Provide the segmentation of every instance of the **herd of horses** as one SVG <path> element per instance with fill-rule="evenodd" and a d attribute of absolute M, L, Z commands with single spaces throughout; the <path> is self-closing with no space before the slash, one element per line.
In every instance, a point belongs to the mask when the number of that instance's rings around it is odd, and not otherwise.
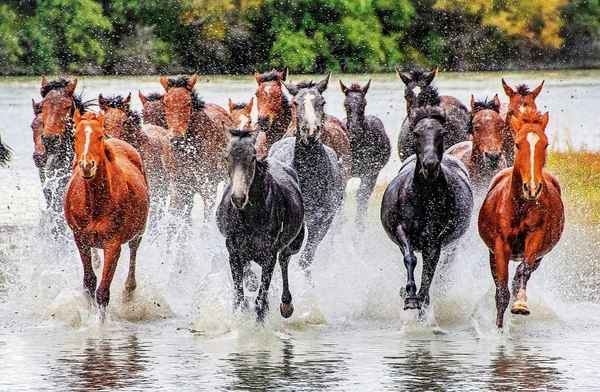
<path fill-rule="evenodd" d="M 146 95 L 139 92 L 142 114 L 131 109 L 131 95 L 104 97 L 86 101 L 76 92 L 77 79 L 41 80 L 41 102 L 33 101 L 33 160 L 38 169 L 47 208 L 55 216 L 54 234 L 66 230 L 65 223 L 71 230 L 83 264 L 85 289 L 104 315 L 110 296 L 110 287 L 123 244 L 130 246 L 130 264 L 123 297 L 127 300 L 135 290 L 136 255 L 146 229 L 154 230 L 164 216 L 170 216 L 170 230 L 189 226 L 195 194 L 203 199 L 205 221 L 216 217 L 217 228 L 225 238 L 233 282 L 235 309 L 248 307 L 243 289 L 257 290 L 255 309 L 259 321 L 268 311 L 268 292 L 275 266 L 279 262 L 283 284 L 280 312 L 285 319 L 294 312 L 288 278 L 289 258 L 299 253 L 299 263 L 308 278 L 318 247 L 331 228 L 344 203 L 346 185 L 351 178 L 361 179 L 356 196 L 355 229 L 365 231 L 368 205 L 380 172 L 390 159 L 391 145 L 381 119 L 365 113 L 371 80 L 364 85 L 339 83 L 347 116 L 342 121 L 326 112 L 324 93 L 328 88 L 330 75 L 319 81 L 288 82 L 287 70 L 274 70 L 256 75 L 257 93 L 245 103 L 229 102 L 228 109 L 201 100 L 196 91 L 197 76 L 160 77 L 163 92 Z M 407 113 L 398 137 L 398 153 L 402 163 L 395 178 L 387 186 L 381 204 L 380 218 L 387 235 L 401 250 L 408 280 L 402 293 L 405 309 L 418 309 L 421 315 L 430 304 L 429 290 L 443 250 L 452 258 L 457 243 L 470 227 L 477 193 L 484 196 L 478 219 L 479 234 L 489 250 L 490 267 L 496 287 L 497 327 L 502 329 L 504 313 L 510 302 L 508 267 L 510 259 L 519 262 L 513 281 L 511 313 L 528 315 L 526 284 L 544 256 L 558 243 L 564 227 L 564 210 L 558 180 L 544 169 L 546 156 L 548 113 L 539 113 L 535 101 L 544 83 L 532 90 L 524 85 L 514 88 L 501 80 L 509 104 L 502 105 L 499 98 L 476 100 L 472 95 L 469 109 L 454 97 L 440 95 L 432 83 L 438 70 L 397 72 L 404 85 Z M 99 286 L 92 264 L 93 249 L 103 249 L 104 255 Z M 423 265 L 419 290 L 415 282 L 416 252 L 422 253 Z M 0 166 L 10 160 L 10 149 L 0 141 Z M 260 280 L 251 270 L 251 261 L 262 267 Z M 226 181 L 221 199 L 217 201 L 217 186 Z M 259 114 L 253 122 L 253 109 Z"/>

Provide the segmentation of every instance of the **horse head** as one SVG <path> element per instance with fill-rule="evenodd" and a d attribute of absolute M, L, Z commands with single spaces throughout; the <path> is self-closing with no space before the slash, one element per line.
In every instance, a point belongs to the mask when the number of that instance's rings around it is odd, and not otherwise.
<path fill-rule="evenodd" d="M 160 82 L 164 89 L 165 93 L 162 99 L 164 104 L 165 115 L 167 126 L 171 133 L 171 139 L 179 139 L 185 137 L 190 126 L 192 118 L 192 113 L 203 108 L 203 104 L 194 91 L 194 87 L 198 78 L 196 74 L 190 77 L 184 76 L 173 78 L 160 77 Z"/>
<path fill-rule="evenodd" d="M 77 85 L 77 79 L 69 80 L 61 78 L 56 80 L 49 81 L 43 76 L 40 93 L 43 98 L 41 102 L 41 112 L 43 127 L 43 136 L 50 136 L 63 135 L 75 109 L 74 96 L 74 92 Z"/>
<path fill-rule="evenodd" d="M 365 86 L 361 86 L 357 83 L 353 83 L 347 88 L 341 80 L 339 81 L 341 90 L 345 96 L 344 105 L 347 117 L 347 124 L 349 129 L 358 130 L 362 129 L 362 125 L 365 117 L 365 110 L 367 102 L 366 95 L 369 89 L 371 83 L 370 79 Z"/>
<path fill-rule="evenodd" d="M 324 109 L 326 101 L 322 95 L 327 88 L 331 73 L 329 73 L 324 79 L 317 83 L 312 81 L 304 81 L 297 84 L 290 83 L 285 85 L 286 88 L 294 98 L 293 103 L 295 110 L 297 128 L 296 132 L 302 142 L 306 144 L 312 141 L 319 141 L 326 118 L 326 114 Z"/>
<path fill-rule="evenodd" d="M 407 105 L 407 112 L 409 115 L 415 103 L 416 97 L 420 94 L 422 90 L 431 85 L 437 74 L 438 70 L 437 67 L 428 72 L 417 70 L 413 70 L 406 72 L 402 72 L 397 66 L 396 71 L 397 75 L 405 85 L 405 97 Z"/>
<path fill-rule="evenodd" d="M 99 167 L 102 167 L 107 159 L 110 160 L 111 158 L 104 146 L 104 142 L 106 135 L 104 128 L 104 113 L 97 114 L 89 112 L 81 115 L 77 109 L 74 115 L 75 130 L 74 141 L 75 163 L 75 168 L 80 170 L 82 177 L 87 180 L 91 180 L 95 177 Z"/>
<path fill-rule="evenodd" d="M 515 132 L 515 160 L 514 164 L 513 175 L 517 175 L 522 181 L 522 193 L 524 200 L 533 201 L 538 199 L 543 189 L 543 168 L 545 164 L 547 147 L 549 143 L 545 131 L 549 118 L 548 112 L 542 114 L 531 108 L 529 108 L 515 116 L 510 117 L 511 125 Z"/>
<path fill-rule="evenodd" d="M 227 151 L 227 161 L 228 171 L 231 183 L 231 202 L 234 207 L 238 209 L 244 209 L 248 203 L 251 186 L 253 182 L 256 171 L 257 155 L 255 146 L 256 142 L 256 137 L 254 133 L 247 129 L 230 129 L 231 139 Z"/>
<path fill-rule="evenodd" d="M 477 102 L 472 94 L 470 103 L 471 107 L 471 119 L 469 127 L 472 136 L 473 148 L 473 153 L 482 166 L 490 172 L 494 172 L 507 166 L 507 162 L 503 152 L 504 138 L 504 131 L 505 124 L 500 115 L 500 109 L 501 103 L 496 93 L 493 100 L 484 99 Z"/>
<path fill-rule="evenodd" d="M 163 97 L 164 95 L 160 93 L 153 93 L 145 95 L 139 90 L 138 95 L 143 107 L 142 113 L 145 124 L 146 123 L 154 125 L 159 126 L 166 129 L 167 127 Z"/>
<path fill-rule="evenodd" d="M 103 97 L 100 93 L 98 100 L 99 107 L 104 112 L 104 127 L 107 134 L 120 139 L 125 140 L 127 135 L 127 124 L 131 110 L 130 107 L 131 93 L 125 98 L 119 95 L 107 97 Z"/>
<path fill-rule="evenodd" d="M 515 89 L 508 85 L 504 79 L 502 79 L 502 85 L 505 92 L 509 99 L 507 119 L 529 109 L 537 111 L 537 106 L 535 100 L 542 90 L 544 84 L 543 80 L 534 90 L 530 90 L 528 86 L 524 84 L 520 85 Z"/>
<path fill-rule="evenodd" d="M 256 92 L 258 115 L 258 125 L 260 130 L 266 131 L 277 117 L 281 116 L 285 110 L 284 105 L 287 101 L 282 89 L 283 82 L 287 79 L 288 72 L 287 68 L 282 71 L 274 70 L 260 74 L 255 73 L 255 78 L 258 85 Z"/>
<path fill-rule="evenodd" d="M 228 103 L 229 112 L 233 121 L 237 126 L 238 129 L 252 129 L 252 124 L 251 115 L 253 107 L 254 101 L 254 97 L 251 97 L 249 103 L 235 103 L 229 98 Z"/>

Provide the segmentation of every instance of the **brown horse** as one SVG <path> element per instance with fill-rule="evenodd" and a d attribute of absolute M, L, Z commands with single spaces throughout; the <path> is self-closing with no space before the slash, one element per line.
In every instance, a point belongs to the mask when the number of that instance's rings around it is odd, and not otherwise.
<path fill-rule="evenodd" d="M 472 140 L 458 143 L 448 149 L 446 153 L 450 154 L 463 161 L 469 171 L 471 182 L 474 188 L 486 189 L 494 175 L 500 170 L 506 168 L 507 164 L 503 149 L 504 122 L 499 114 L 501 103 L 496 93 L 493 100 L 476 101 L 472 94 L 470 103 L 471 107 L 471 118 L 469 124 Z"/>
<path fill-rule="evenodd" d="M 524 84 L 519 85 L 514 89 L 508 85 L 504 79 L 502 79 L 502 85 L 506 95 L 510 99 L 507 107 L 502 108 L 501 113 L 505 120 L 504 151 L 506 155 L 509 166 L 513 165 L 514 157 L 514 140 L 515 130 L 512 128 L 510 118 L 513 116 L 517 116 L 528 109 L 531 109 L 537 111 L 537 106 L 535 100 L 542 90 L 544 84 L 544 80 L 534 90 L 530 90 L 528 86 Z"/>
<path fill-rule="evenodd" d="M 336 117 L 328 114 L 324 114 L 324 120 L 321 125 L 321 142 L 334 150 L 341 165 L 343 177 L 346 181 L 350 179 L 352 174 L 352 153 L 348 131 L 343 122 Z M 329 73 L 326 78 L 317 83 L 313 81 L 303 81 L 296 84 L 290 83 L 284 84 L 286 88 L 294 98 L 302 89 L 310 89 L 316 87 L 318 92 L 322 94 L 327 87 L 330 79 L 331 73 Z M 295 137 L 297 128 L 296 123 L 296 115 L 297 105 L 295 97 L 292 102 L 292 121 L 288 130 L 284 137 Z"/>
<path fill-rule="evenodd" d="M 198 192 L 204 200 L 204 217 L 207 222 L 214 211 L 218 184 L 227 178 L 227 169 L 223 158 L 228 144 L 229 139 L 227 130 L 234 125 L 229 115 L 225 109 L 215 104 L 204 103 L 193 89 L 198 79 L 195 75 L 191 77 L 184 76 L 175 78 L 161 77 L 160 82 L 165 90 L 163 98 L 166 120 L 176 162 L 176 169 L 174 179 L 174 195 L 171 199 L 171 204 L 170 208 L 173 213 L 182 215 L 189 220 L 190 215 L 193 204 L 193 195 Z"/>
<path fill-rule="evenodd" d="M 228 103 L 230 115 L 234 124 L 237 124 L 237 129 L 247 130 L 251 130 L 256 132 L 256 142 L 255 144 L 257 159 L 262 159 L 267 157 L 268 153 L 267 137 L 264 131 L 256 131 L 251 119 L 251 115 L 255 98 L 253 96 L 248 103 L 234 103 L 230 98 Z"/>
<path fill-rule="evenodd" d="M 166 129 L 167 127 L 163 100 L 163 94 L 157 93 L 152 93 L 146 96 L 139 90 L 138 94 L 143 107 L 142 115 L 145 124 L 150 124 L 158 126 Z"/>
<path fill-rule="evenodd" d="M 526 286 L 532 272 L 537 269 L 543 257 L 553 249 L 560 239 L 564 226 L 564 209 L 558 180 L 544 169 L 548 139 L 544 132 L 548 122 L 548 112 L 543 115 L 528 107 L 516 117 L 511 117 L 511 125 L 515 132 L 515 167 L 504 170 L 495 177 L 480 211 L 478 224 L 480 236 L 490 251 L 490 267 L 496 287 L 497 327 L 502 329 L 504 313 L 509 303 L 510 295 L 508 287 L 508 268 L 510 259 L 521 261 L 516 271 L 513 282 L 513 294 L 515 301 L 511 310 L 514 314 L 529 315 L 527 303 Z"/>
<path fill-rule="evenodd" d="M 31 124 L 32 134 L 34 146 L 33 156 L 33 160 L 36 167 L 41 168 L 44 166 L 46 158 L 46 151 L 42 140 L 43 128 L 43 123 L 41 113 L 42 111 L 41 102 L 36 102 L 32 98 L 32 106 L 34 117 Z M 42 184 L 44 183 L 43 176 L 43 172 L 44 171 L 40 170 L 40 176 Z"/>
<path fill-rule="evenodd" d="M 141 116 L 130 108 L 131 93 L 125 99 L 121 96 L 104 97 L 100 93 L 98 102 L 105 115 L 104 127 L 107 134 L 125 141 L 137 149 L 143 160 L 150 191 L 151 220 L 151 228 L 163 215 L 169 190 L 170 178 L 175 170 L 175 163 L 170 142 L 167 136 L 167 131 L 163 128 L 152 124 L 141 126 Z"/>
<path fill-rule="evenodd" d="M 288 73 L 287 68 L 282 71 L 278 71 L 274 69 L 272 71 L 260 74 L 256 73 L 255 78 L 258 84 L 256 95 L 257 99 L 258 119 L 257 129 L 261 138 L 266 141 L 266 151 L 268 151 L 274 143 L 281 139 L 285 135 L 289 128 L 293 118 L 291 105 L 284 93 L 282 87 L 283 83 L 287 77 Z"/>
<path fill-rule="evenodd" d="M 125 286 L 125 299 L 128 299 L 136 287 L 135 271 L 137 253 L 145 227 L 149 208 L 148 189 L 141 157 L 133 147 L 121 140 L 108 137 L 104 129 L 104 114 L 85 113 L 82 117 L 78 111 L 73 115 L 76 128 L 74 138 L 75 160 L 65 199 L 65 215 L 68 225 L 72 230 L 82 261 L 84 272 L 83 284 L 91 298 L 95 298 L 100 308 L 102 320 L 109 301 L 110 287 L 121 251 L 122 244 L 129 243 L 130 249 L 130 260 L 129 271 Z M 96 289 L 96 276 L 93 270 L 91 260 L 91 248 L 102 248 L 104 252 L 104 259 L 101 283 Z"/>

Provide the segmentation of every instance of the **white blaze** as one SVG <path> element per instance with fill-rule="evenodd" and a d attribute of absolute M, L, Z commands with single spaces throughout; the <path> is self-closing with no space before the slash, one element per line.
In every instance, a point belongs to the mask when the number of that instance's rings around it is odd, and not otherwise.
<path fill-rule="evenodd" d="M 246 181 L 243 170 L 238 167 L 236 167 L 233 174 L 232 179 L 232 195 L 238 196 L 244 196 L 247 203 L 247 186 Z"/>
<path fill-rule="evenodd" d="M 91 139 L 92 129 L 88 124 L 84 129 L 85 135 L 85 141 L 82 159 L 83 159 L 84 162 L 87 162 L 87 157 L 89 150 L 90 143 Z"/>
<path fill-rule="evenodd" d="M 420 86 L 415 86 L 414 91 L 415 96 L 418 96 L 420 93 L 422 91 Z"/>
<path fill-rule="evenodd" d="M 248 123 L 249 122 L 249 118 L 245 115 L 242 114 L 240 117 L 240 122 L 238 126 L 239 129 L 244 129 Z"/>
<path fill-rule="evenodd" d="M 269 85 L 265 86 L 265 92 L 267 95 L 270 94 L 270 91 L 272 87 L 272 85 Z"/>
<path fill-rule="evenodd" d="M 533 191 L 535 186 L 534 176 L 535 160 L 535 147 L 538 142 L 541 139 L 538 135 L 533 132 L 529 132 L 527 135 L 527 140 L 530 146 L 530 163 L 531 167 L 530 180 L 530 190 Z"/>
<path fill-rule="evenodd" d="M 317 121 L 316 114 L 314 108 L 312 100 L 316 97 L 312 94 L 310 93 L 305 96 L 304 102 L 304 106 L 306 115 L 306 120 L 309 126 L 310 130 L 314 131 L 317 127 Z"/>

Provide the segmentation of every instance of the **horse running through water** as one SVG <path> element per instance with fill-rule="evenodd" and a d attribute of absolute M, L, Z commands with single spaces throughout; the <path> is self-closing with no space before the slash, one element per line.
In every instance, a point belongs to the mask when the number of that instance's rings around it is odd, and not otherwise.
<path fill-rule="evenodd" d="M 64 194 L 71 170 L 71 166 L 73 159 L 73 125 L 72 116 L 76 109 L 82 113 L 86 112 L 93 101 L 83 101 L 81 95 L 75 95 L 75 89 L 77 85 L 77 79 L 70 80 L 60 79 L 49 81 L 44 77 L 41 84 L 41 119 L 42 133 L 41 138 L 44 150 L 43 165 L 39 165 L 40 177 L 44 177 L 43 191 L 49 211 L 53 216 L 53 234 L 57 236 L 62 235 L 64 223 L 63 210 Z"/>
<path fill-rule="evenodd" d="M 189 221 L 193 203 L 193 197 L 195 193 L 199 193 L 204 201 L 204 218 L 207 222 L 214 212 L 218 184 L 227 177 L 227 173 L 223 158 L 228 142 L 227 127 L 232 126 L 231 119 L 225 109 L 217 105 L 205 103 L 200 99 L 194 89 L 197 79 L 196 75 L 190 77 L 167 78 L 162 76 L 160 81 L 165 91 L 163 98 L 166 119 L 176 164 L 176 169 L 174 177 L 174 193 L 171 199 L 170 209 L 174 215 L 182 216 Z"/>
<path fill-rule="evenodd" d="M 263 140 L 258 140 L 263 150 L 269 151 L 272 145 L 283 137 L 287 131 L 292 121 L 292 109 L 290 104 L 282 89 L 282 84 L 286 80 L 288 72 L 287 68 L 282 71 L 272 70 L 272 71 L 260 74 L 256 73 L 255 76 L 258 86 L 256 92 L 258 115 L 257 131 Z"/>
<path fill-rule="evenodd" d="M 414 133 L 416 144 L 417 154 L 405 160 L 398 174 L 391 182 L 384 193 L 381 209 L 381 222 L 388 236 L 401 250 L 407 272 L 406 295 L 404 309 L 421 309 L 429 305 L 430 301 L 429 291 L 442 249 L 460 239 L 468 229 L 473 206 L 473 198 L 466 167 L 457 159 L 444 153 L 444 138 L 447 132 L 445 112 L 438 106 L 427 105 L 413 111 L 410 124 L 410 131 Z M 414 273 L 417 262 L 415 251 L 423 253 L 423 264 L 421 286 L 417 294 Z M 438 102 L 435 98 L 430 103 Z"/>
<path fill-rule="evenodd" d="M 490 266 L 496 289 L 497 327 L 502 329 L 504 313 L 509 304 L 510 294 L 508 287 L 508 272 L 510 260 L 520 261 L 513 280 L 513 296 L 515 300 L 511 309 L 514 314 L 528 315 L 526 288 L 530 276 L 539 266 L 543 257 L 555 247 L 561 237 L 564 226 L 564 208 L 561 198 L 561 190 L 557 179 L 551 174 L 544 170 L 548 141 L 545 131 L 548 121 L 548 112 L 543 115 L 529 107 L 516 117 L 511 117 L 511 126 L 515 131 L 515 158 L 514 167 L 504 170 L 495 177 L 480 211 L 478 223 L 480 235 L 489 250 Z"/>
<path fill-rule="evenodd" d="M 230 182 L 226 188 L 218 208 L 217 217 L 217 226 L 226 239 L 234 287 L 234 307 L 246 306 L 244 297 L 243 280 L 245 266 L 253 261 L 261 266 L 262 272 L 260 289 L 256 298 L 256 311 L 258 320 L 263 320 L 268 308 L 268 292 L 275 265 L 278 261 L 281 268 L 283 284 L 280 311 L 284 318 L 290 317 L 294 311 L 288 280 L 288 266 L 290 257 L 300 251 L 304 237 L 304 208 L 297 175 L 293 169 L 276 160 L 268 159 L 256 159 L 255 136 L 248 130 L 231 130 L 232 136 L 227 155 Z"/>
<path fill-rule="evenodd" d="M 125 285 L 125 299 L 129 299 L 136 287 L 135 273 L 137 252 L 141 241 L 147 218 L 149 205 L 148 188 L 140 155 L 131 145 L 119 139 L 108 137 L 104 129 L 104 114 L 85 113 L 82 117 L 77 110 L 74 117 L 76 127 L 74 144 L 75 156 L 72 173 L 65 198 L 65 215 L 67 222 L 73 233 L 82 261 L 84 273 L 83 284 L 91 298 L 95 298 L 103 320 L 110 295 L 110 286 L 117 266 L 122 244 L 129 243 L 130 251 L 129 273 Z M 91 248 L 102 248 L 104 252 L 104 261 L 100 285 L 96 287 L 97 279 L 92 267 Z"/>
<path fill-rule="evenodd" d="M 301 90 L 315 88 L 319 95 L 315 97 L 315 107 L 323 113 L 324 117 L 321 119 L 317 119 L 317 126 L 321 127 L 320 134 L 321 142 L 333 149 L 337 156 L 343 171 L 343 177 L 346 181 L 350 179 L 352 170 L 352 151 L 347 130 L 342 122 L 337 117 L 324 113 L 324 107 L 326 102 L 322 94 L 327 88 L 330 79 L 331 73 L 329 73 L 326 78 L 317 83 L 313 81 L 303 81 L 296 84 L 290 83 L 284 84 L 286 88 L 294 98 L 292 108 L 293 117 L 291 125 L 286 134 L 286 137 L 295 137 L 298 117 L 296 111 L 307 109 L 298 105 L 295 98 Z M 308 111 L 301 117 L 309 120 L 313 115 L 309 104 Z"/>
<path fill-rule="evenodd" d="M 150 124 L 158 126 L 167 129 L 167 124 L 165 114 L 165 110 L 163 100 L 163 94 L 157 93 L 152 93 L 148 95 L 144 95 L 140 90 L 138 94 L 140 100 L 143 106 L 142 114 L 144 124 Z"/>
<path fill-rule="evenodd" d="M 413 109 L 422 106 L 417 101 L 419 96 L 423 90 L 430 86 L 437 74 L 437 68 L 429 72 L 423 72 L 418 70 L 414 70 L 407 72 L 402 72 L 397 68 L 397 76 L 405 83 L 406 116 L 402 124 L 398 141 L 398 151 L 400 159 L 404 160 L 416 152 L 415 147 L 415 138 L 413 134 L 410 130 L 410 119 Z M 450 96 L 441 96 L 439 105 L 445 112 L 447 120 L 446 123 L 447 134 L 443 141 L 446 149 L 455 144 L 460 142 L 469 140 L 469 136 L 467 128 L 469 120 L 469 115 L 468 110 L 457 98 Z"/>
<path fill-rule="evenodd" d="M 169 192 L 170 178 L 175 170 L 175 163 L 170 142 L 167 135 L 167 131 L 163 128 L 152 124 L 142 126 L 140 114 L 130 109 L 131 94 L 124 98 L 122 96 L 104 97 L 100 94 L 97 102 L 105 114 L 104 127 L 107 134 L 125 141 L 137 149 L 143 160 L 150 192 L 150 227 L 154 228 L 164 213 Z"/>
<path fill-rule="evenodd" d="M 269 153 L 269 158 L 278 160 L 294 168 L 298 175 L 304 203 L 305 213 L 305 222 L 307 230 L 307 241 L 300 257 L 300 265 L 309 277 L 312 263 L 318 246 L 327 233 L 336 214 L 342 204 L 345 185 L 342 169 L 335 152 L 329 147 L 322 143 L 321 137 L 326 117 L 324 110 L 324 100 L 321 94 L 326 87 L 326 79 L 315 86 L 299 89 L 293 99 L 296 106 L 296 132 L 295 137 L 285 138 L 274 144 Z"/>
<path fill-rule="evenodd" d="M 505 125 L 499 113 L 501 104 L 496 94 L 493 100 L 476 101 L 471 95 L 471 119 L 469 125 L 469 129 L 472 136 L 472 141 L 461 142 L 450 147 L 446 153 L 460 159 L 466 166 L 469 172 L 471 183 L 476 190 L 486 191 L 491 180 L 498 171 L 507 167 L 507 161 L 504 152 L 504 131 Z"/>
<path fill-rule="evenodd" d="M 364 115 L 367 102 L 366 95 L 371 84 L 371 80 L 363 87 L 355 83 L 348 87 L 340 80 L 341 90 L 345 96 L 344 105 L 347 117 L 344 122 L 349 134 L 351 149 L 352 168 L 351 176 L 360 178 L 360 184 L 357 194 L 357 213 L 355 221 L 360 232 L 364 230 L 369 198 L 373 192 L 379 173 L 389 160 L 391 152 L 390 142 L 382 122 L 378 117 L 371 115 Z"/>
<path fill-rule="evenodd" d="M 528 86 L 524 84 L 519 85 L 514 89 L 508 85 L 504 79 L 502 79 L 502 85 L 506 95 L 509 99 L 508 108 L 503 108 L 505 112 L 505 127 L 503 139 L 504 139 L 504 152 L 507 159 L 508 166 L 512 166 L 514 162 L 514 142 L 515 130 L 512 128 L 510 118 L 513 116 L 517 116 L 528 109 L 531 109 L 537 111 L 537 106 L 535 100 L 542 90 L 544 84 L 543 80 L 534 90 L 530 90 Z"/>

